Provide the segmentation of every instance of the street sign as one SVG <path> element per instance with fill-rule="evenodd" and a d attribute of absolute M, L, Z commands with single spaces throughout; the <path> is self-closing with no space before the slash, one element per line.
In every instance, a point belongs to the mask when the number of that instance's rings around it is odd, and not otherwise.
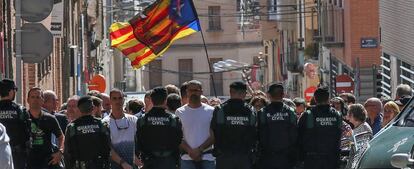
<path fill-rule="evenodd" d="M 45 58 L 49 57 L 51 52 L 52 52 L 53 46 L 53 37 L 49 30 L 48 30 L 40 23 L 25 23 L 22 27 L 22 35 L 21 40 L 22 38 L 21 45 L 22 43 L 21 53 L 23 61 L 23 62 L 28 63 L 38 63 L 42 62 Z"/>
<path fill-rule="evenodd" d="M 47 17 L 48 17 L 51 12 L 53 8 L 53 0 L 21 0 L 21 18 L 29 22 L 39 22 L 43 20 Z"/>
<path fill-rule="evenodd" d="M 309 102 L 310 102 L 313 96 L 314 96 L 314 92 L 318 89 L 316 88 L 318 87 L 312 86 L 308 88 L 304 91 L 304 96 L 306 101 Z"/>
<path fill-rule="evenodd" d="M 62 37 L 63 25 L 63 0 L 55 0 L 54 3 L 55 3 L 53 9 L 53 10 L 51 14 L 51 32 L 54 37 Z"/>
<path fill-rule="evenodd" d="M 350 76 L 346 75 L 338 75 L 336 78 L 336 90 L 337 94 L 346 93 L 353 93 L 354 91 L 354 81 Z"/>
<path fill-rule="evenodd" d="M 378 42 L 376 38 L 361 38 L 361 48 L 377 48 L 378 44 Z"/>

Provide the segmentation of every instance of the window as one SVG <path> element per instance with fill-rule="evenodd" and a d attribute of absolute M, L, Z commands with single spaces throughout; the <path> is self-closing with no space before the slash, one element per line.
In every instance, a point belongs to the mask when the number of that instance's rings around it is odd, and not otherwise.
<path fill-rule="evenodd" d="M 343 70 L 342 74 L 344 74 L 349 75 L 349 71 L 350 72 L 347 68 L 343 67 L 343 68 L 342 72 Z M 345 65 L 344 64 L 344 66 L 345 66 Z"/>
<path fill-rule="evenodd" d="M 215 88 L 218 96 L 222 96 L 223 94 L 223 73 L 213 73 L 214 83 Z M 221 61 L 222 61 L 222 58 L 212 58 L 211 60 L 210 58 L 211 66 L 215 64 L 214 63 Z M 212 80 L 210 80 L 210 96 L 214 96 L 214 91 L 213 84 Z"/>
<path fill-rule="evenodd" d="M 208 9 L 209 18 L 208 16 L 209 22 L 209 30 L 213 31 L 222 30 L 221 27 L 221 21 L 220 10 L 220 6 L 209 6 Z"/>
<path fill-rule="evenodd" d="M 401 61 L 401 67 L 400 65 L 401 71 L 400 77 L 401 79 L 401 83 L 403 84 L 407 84 L 411 86 L 412 88 L 414 85 L 414 80 L 413 82 L 412 77 L 414 77 L 414 71 L 412 70 L 412 66 L 409 64 L 403 61 Z"/>
<path fill-rule="evenodd" d="M 239 12 L 240 12 L 241 8 L 241 0 L 236 0 L 236 11 Z"/>
<path fill-rule="evenodd" d="M 382 94 L 383 96 L 387 96 L 390 97 L 391 95 L 391 66 L 390 57 L 388 54 L 384 53 L 383 54 L 382 58 L 381 56 L 382 62 L 381 68 L 382 82 L 381 81 Z"/>
<path fill-rule="evenodd" d="M 179 73 L 180 71 L 179 78 L 179 84 L 183 84 L 184 82 L 189 81 L 193 79 L 193 74 L 191 73 L 193 70 L 193 60 L 191 59 L 180 59 L 178 60 L 179 68 Z"/>
<path fill-rule="evenodd" d="M 339 2 L 339 4 L 338 4 L 341 9 L 343 6 L 343 0 L 338 0 Z"/>
<path fill-rule="evenodd" d="M 47 58 L 40 63 L 37 63 L 37 76 L 39 81 L 43 79 L 43 77 L 47 75 L 51 70 L 51 56 L 48 56 Z"/>
<path fill-rule="evenodd" d="M 42 75 L 43 71 L 42 73 L 43 66 L 43 63 L 37 63 L 37 75 L 39 82 L 42 78 L 43 74 Z"/>
<path fill-rule="evenodd" d="M 158 86 L 162 86 L 162 61 L 160 60 L 155 60 L 149 63 L 149 88 L 154 88 Z"/>
<path fill-rule="evenodd" d="M 275 12 L 277 11 L 277 0 L 268 0 L 268 11 Z"/>
<path fill-rule="evenodd" d="M 379 27 L 379 32 L 380 36 L 379 34 L 379 40 L 381 44 L 382 41 L 382 29 L 383 28 Z"/>

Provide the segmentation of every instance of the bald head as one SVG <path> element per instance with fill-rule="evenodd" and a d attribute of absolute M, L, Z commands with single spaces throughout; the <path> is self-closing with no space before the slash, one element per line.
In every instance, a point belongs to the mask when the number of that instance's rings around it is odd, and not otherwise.
<path fill-rule="evenodd" d="M 369 98 L 364 104 L 365 109 L 367 110 L 368 116 L 370 116 L 370 118 L 371 118 L 375 117 L 382 112 L 382 108 L 383 108 L 381 100 L 377 98 Z"/>
<path fill-rule="evenodd" d="M 111 108 L 110 99 L 109 95 L 108 95 L 105 93 L 100 93 L 99 98 L 102 99 L 102 107 L 106 112 L 110 112 Z"/>
<path fill-rule="evenodd" d="M 53 114 L 57 111 L 58 107 L 57 108 L 58 103 L 58 99 L 56 94 L 55 92 L 50 90 L 47 90 L 43 92 L 44 103 L 43 103 L 42 107 L 48 111 L 48 112 Z"/>

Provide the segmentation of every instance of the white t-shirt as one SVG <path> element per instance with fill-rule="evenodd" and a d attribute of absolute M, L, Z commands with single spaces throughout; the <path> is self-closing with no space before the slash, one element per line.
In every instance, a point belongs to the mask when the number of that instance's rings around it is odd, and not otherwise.
<path fill-rule="evenodd" d="M 192 148 L 196 148 L 206 141 L 210 136 L 210 124 L 213 114 L 214 108 L 206 104 L 202 104 L 202 106 L 198 108 L 194 109 L 186 105 L 181 107 L 176 110 L 176 114 L 180 119 L 182 123 L 184 139 L 188 145 Z M 214 161 L 216 159 L 210 154 L 204 154 L 202 158 L 204 160 Z M 182 160 L 192 160 L 190 156 L 186 154 L 182 156 Z"/>
<path fill-rule="evenodd" d="M 115 150 L 124 160 L 130 164 L 132 164 L 134 155 L 134 144 L 135 146 L 134 138 L 136 131 L 137 116 L 126 114 L 123 118 L 119 119 L 114 119 L 109 115 L 103 118 L 103 121 L 108 123 L 109 125 L 112 145 Z"/>

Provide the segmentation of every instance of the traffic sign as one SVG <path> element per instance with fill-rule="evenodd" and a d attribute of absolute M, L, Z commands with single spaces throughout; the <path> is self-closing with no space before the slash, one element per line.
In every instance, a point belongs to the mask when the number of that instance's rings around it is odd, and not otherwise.
<path fill-rule="evenodd" d="M 338 75 L 336 78 L 336 90 L 337 94 L 346 93 L 353 93 L 354 91 L 354 80 L 348 75 Z"/>
<path fill-rule="evenodd" d="M 53 0 L 21 0 L 21 18 L 29 22 L 39 22 L 43 20 L 50 15 L 51 12 L 53 8 L 54 2 Z"/>
<path fill-rule="evenodd" d="M 94 76 L 93 76 L 90 82 L 89 81 L 88 89 L 91 90 L 96 90 L 102 93 L 104 93 L 106 89 L 106 84 L 105 77 L 102 75 L 98 74 Z"/>
<path fill-rule="evenodd" d="M 313 86 L 309 87 L 304 91 L 304 96 L 306 101 L 309 102 L 310 102 L 312 98 L 314 95 L 314 93 L 317 89 L 317 87 Z"/>
<path fill-rule="evenodd" d="M 23 62 L 28 63 L 38 63 L 43 62 L 45 58 L 49 57 L 51 52 L 52 52 L 53 46 L 53 37 L 50 31 L 46 29 L 43 25 L 44 24 L 36 23 L 25 23 L 22 27 L 22 35 L 21 40 L 22 38 L 21 45 L 22 43 L 21 53 L 23 61 Z"/>

